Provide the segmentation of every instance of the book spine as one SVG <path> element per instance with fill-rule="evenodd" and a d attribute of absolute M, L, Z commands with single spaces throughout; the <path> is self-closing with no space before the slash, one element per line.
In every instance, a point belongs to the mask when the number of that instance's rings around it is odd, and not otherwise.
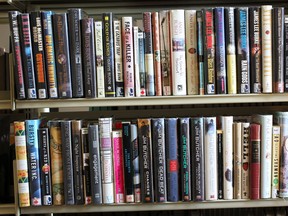
<path fill-rule="evenodd" d="M 177 123 L 177 118 L 168 118 L 166 119 L 165 120 L 165 139 L 166 158 L 167 168 L 167 201 L 175 202 L 179 201 L 179 173 L 178 152 L 178 144 Z"/>
<path fill-rule="evenodd" d="M 98 98 L 104 98 L 105 96 L 105 81 L 104 68 L 104 64 L 103 37 L 103 25 L 102 21 L 95 21 L 95 42 L 96 60 L 97 80 L 97 94 Z"/>
<path fill-rule="evenodd" d="M 125 201 L 125 193 L 124 186 L 125 184 L 124 179 L 124 175 L 123 164 L 124 166 L 123 157 L 123 148 L 122 137 L 122 133 L 121 129 L 116 131 L 112 131 L 113 149 L 113 158 L 114 168 L 113 166 L 114 172 L 114 187 L 115 203 L 124 203 Z M 133 181 L 132 184 L 133 186 Z M 127 193 L 126 196 L 127 198 Z"/>
<path fill-rule="evenodd" d="M 198 56 L 197 45 L 197 35 L 196 14 L 196 10 L 185 10 L 185 16 L 186 36 L 185 34 L 186 40 L 186 51 L 187 73 L 187 94 L 190 95 L 198 95 L 199 93 L 199 78 L 198 61 L 197 54 Z"/>
<path fill-rule="evenodd" d="M 146 81 L 146 95 L 149 96 L 154 96 L 155 94 L 155 81 L 154 77 L 155 75 L 154 68 L 154 64 L 152 36 L 152 29 L 151 12 L 144 12 L 143 15 L 144 33 L 145 57 L 145 61 Z"/>
<path fill-rule="evenodd" d="M 155 202 L 154 201 L 154 197 L 153 172 L 152 151 L 152 146 L 151 125 L 151 120 L 149 119 L 139 119 L 137 120 L 139 139 L 139 154 L 140 158 L 139 159 L 140 165 L 141 187 L 141 192 L 142 202 L 147 203 Z"/>
<path fill-rule="evenodd" d="M 39 148 L 38 135 L 37 131 L 39 127 L 40 123 L 40 122 L 39 118 L 35 120 L 27 120 L 25 121 L 27 149 L 28 167 L 29 174 L 30 196 L 30 202 L 32 206 L 41 206 L 42 204 L 42 194 L 40 180 L 40 169 Z"/>
<path fill-rule="evenodd" d="M 228 7 L 226 8 L 225 9 L 225 19 L 226 39 L 226 44 L 227 73 L 227 80 L 228 94 L 236 94 L 237 92 L 237 71 L 236 64 L 237 66 L 236 59 L 236 43 L 235 39 L 236 35 L 235 30 L 235 15 L 234 8 L 232 7 Z"/>
<path fill-rule="evenodd" d="M 8 11 L 11 36 L 12 40 L 11 41 L 13 56 L 13 64 L 14 76 L 16 91 L 16 98 L 19 99 L 25 99 L 26 97 L 24 81 L 23 67 L 22 65 L 21 50 L 20 41 L 18 21 L 17 16 L 21 13 L 17 11 L 10 11 L 9 13 Z"/>
<path fill-rule="evenodd" d="M 20 44 L 22 48 L 21 50 L 22 52 L 22 63 L 24 76 L 26 93 L 28 99 L 37 99 L 36 83 L 34 71 L 34 65 L 32 47 L 32 40 L 29 14 L 27 13 L 23 13 L 18 15 L 18 20 L 20 28 L 21 33 L 20 36 Z"/>
<path fill-rule="evenodd" d="M 163 10 L 159 12 L 159 20 L 160 26 L 159 24 L 160 36 L 160 48 L 161 66 L 162 80 L 163 90 L 163 94 L 164 96 L 168 96 L 172 94 L 171 85 L 172 84 L 171 77 L 170 59 L 171 55 L 170 50 L 170 22 L 169 13 L 167 10 Z"/>
<path fill-rule="evenodd" d="M 139 70 L 140 88 L 140 96 L 146 96 L 146 77 L 145 60 L 145 54 L 144 33 L 140 31 L 138 33 L 139 54 Z"/>
<path fill-rule="evenodd" d="M 43 205 L 52 205 L 52 193 L 51 180 L 52 182 L 51 175 L 51 167 L 50 152 L 49 133 L 49 129 L 47 128 L 39 128 L 38 130 L 39 144 L 40 164 L 41 178 L 41 188 Z"/>
<path fill-rule="evenodd" d="M 260 7 L 251 7 L 253 8 L 249 8 L 249 12 L 250 20 L 249 24 L 250 42 L 250 51 L 251 55 L 250 59 L 251 67 L 251 93 L 261 93 L 262 89 L 262 66 L 261 39 L 261 28 L 260 30 L 261 24 L 261 12 Z"/>
<path fill-rule="evenodd" d="M 104 62 L 105 90 L 105 97 L 115 97 L 115 73 L 114 54 L 114 48 L 113 43 L 114 45 L 113 30 L 113 23 L 112 25 L 113 18 L 112 13 L 103 13 L 103 37 L 104 57 Z M 123 53 L 124 51 L 124 45 L 123 47 Z"/>
<path fill-rule="evenodd" d="M 71 79 L 70 56 L 69 47 L 68 28 L 67 14 L 63 13 L 61 14 L 55 14 L 52 16 L 54 36 L 55 50 L 56 65 L 57 75 L 58 84 L 59 98 L 72 98 L 72 84 Z"/>
<path fill-rule="evenodd" d="M 159 16 L 158 12 L 152 12 L 152 33 L 153 39 L 152 37 L 153 42 L 154 60 L 155 81 L 155 88 L 156 96 L 162 96 L 162 79 L 161 64 L 160 41 L 160 31 L 159 20 Z"/>
<path fill-rule="evenodd" d="M 113 165 L 113 159 L 112 148 L 113 148 L 111 140 L 112 124 L 112 118 L 99 118 L 99 130 L 101 157 L 102 183 L 103 203 L 107 204 L 110 203 L 114 203 L 114 187 L 113 182 L 114 184 Z"/>
<path fill-rule="evenodd" d="M 276 198 L 279 197 L 279 176 L 280 168 L 279 170 L 280 160 L 280 130 L 281 130 L 280 126 L 278 126 L 274 125 L 272 131 L 272 174 L 271 178 L 272 176 L 271 182 L 272 180 L 272 198 Z"/>
<path fill-rule="evenodd" d="M 205 166 L 204 164 L 205 172 L 205 199 L 208 200 L 216 200 L 218 191 L 217 190 L 217 162 L 216 164 L 217 158 L 217 153 L 216 132 L 216 117 L 205 117 L 204 120 L 204 144 Z"/>
<path fill-rule="evenodd" d="M 219 129 L 218 131 L 217 129 L 217 165 L 218 181 L 218 199 L 223 199 L 223 130 Z"/>
<path fill-rule="evenodd" d="M 171 10 L 170 13 L 170 34 L 171 38 L 170 39 L 171 59 L 171 63 L 172 85 L 172 94 L 175 95 L 186 95 L 187 93 L 186 76 L 186 64 L 185 41 L 185 21 L 184 10 Z"/>
<path fill-rule="evenodd" d="M 121 26 L 121 21 L 119 20 L 115 20 L 113 21 L 114 41 L 114 45 L 115 65 L 115 78 L 116 92 L 116 96 L 119 97 L 123 97 L 124 95 L 124 89 L 123 72 L 123 68 L 122 61 L 123 63 L 122 52 L 122 34 L 123 30 Z"/>
<path fill-rule="evenodd" d="M 139 30 L 138 26 L 133 26 L 133 37 L 134 49 L 133 53 L 134 57 L 134 70 L 135 90 L 135 95 L 136 97 L 140 97 L 141 96 L 140 79 L 139 61 L 139 41 L 138 34 Z"/>
<path fill-rule="evenodd" d="M 265 6 L 261 6 L 261 21 L 262 49 L 262 85 L 263 93 L 272 93 L 272 6 L 270 5 L 263 5 Z"/>
<path fill-rule="evenodd" d="M 64 192 L 63 166 L 62 147 L 61 130 L 60 123 L 61 122 L 57 121 L 52 120 L 54 121 L 49 121 L 50 133 L 50 148 L 51 162 L 52 184 L 53 205 L 63 205 L 65 201 Z"/>
<path fill-rule="evenodd" d="M 82 70 L 83 63 L 82 54 L 82 50 L 81 43 L 82 45 L 81 36 L 80 19 L 84 18 L 82 9 L 80 8 L 69 8 L 67 12 L 68 20 L 69 32 L 68 36 L 70 41 L 74 43 L 69 43 L 70 47 L 71 69 L 72 89 L 72 93 L 73 97 L 79 98 L 84 96 L 83 75 L 83 68 Z"/>
<path fill-rule="evenodd" d="M 198 58 L 198 62 L 199 80 L 199 93 L 200 95 L 204 95 L 205 91 L 204 71 L 204 45 L 203 38 L 204 40 L 203 27 L 203 11 L 198 11 L 196 12 L 197 22 L 197 42 Z"/>
<path fill-rule="evenodd" d="M 284 21 L 284 48 L 285 46 L 284 51 L 284 63 L 285 67 L 284 78 L 285 84 L 284 89 L 285 87 L 285 92 L 288 92 L 288 15 L 285 15 L 284 18 L 285 18 Z"/>
<path fill-rule="evenodd" d="M 99 125 L 89 125 L 88 129 L 90 157 L 90 165 L 91 173 L 90 171 L 91 177 L 91 187 L 92 203 L 95 204 L 102 204 L 102 193 L 101 172 L 101 167 L 100 150 L 99 129 Z"/>
<path fill-rule="evenodd" d="M 272 68 L 273 74 L 272 80 L 273 84 L 273 88 L 272 91 L 275 93 L 283 93 L 284 91 L 284 8 L 282 7 L 275 7 L 277 8 L 273 8 L 272 14 L 273 14 L 272 22 L 273 32 L 272 51 L 273 57 L 273 70 Z"/>
<path fill-rule="evenodd" d="M 234 148 L 233 155 L 234 159 L 233 160 L 233 175 L 234 185 L 233 183 L 234 191 L 234 199 L 241 199 L 242 197 L 242 151 L 242 123 L 240 122 L 236 122 L 234 123 L 233 124 L 233 139 L 234 143 L 233 150 Z"/>
<path fill-rule="evenodd" d="M 191 201 L 192 196 L 191 191 L 191 167 L 190 142 L 190 118 L 180 118 L 179 121 L 179 130 L 180 160 L 181 178 L 182 190 L 182 195 L 181 200 L 186 201 Z"/>
<path fill-rule="evenodd" d="M 26 144 L 26 133 L 25 122 L 20 121 L 18 122 L 14 122 L 15 145 L 16 162 L 17 170 L 17 176 L 19 203 L 19 207 L 25 207 L 30 206 L 29 182 L 28 169 L 27 155 Z"/>
<path fill-rule="evenodd" d="M 218 7 L 220 8 L 215 8 L 214 12 L 215 16 L 215 37 L 216 47 L 215 45 L 216 50 L 215 63 L 215 68 L 217 80 L 216 84 L 217 90 L 216 89 L 217 94 L 226 94 L 227 92 L 227 88 L 226 67 L 226 50 L 225 29 L 224 12 L 224 8 L 222 7 Z"/>
<path fill-rule="evenodd" d="M 237 92 L 243 94 L 250 93 L 250 61 L 249 38 L 248 9 L 247 7 L 243 7 L 241 8 L 236 8 L 235 10 L 236 22 L 236 27 L 237 49 L 237 62 L 238 86 L 237 84 L 238 89 Z"/>
<path fill-rule="evenodd" d="M 95 98 L 97 94 L 96 93 L 97 86 L 96 85 L 96 74 L 95 53 L 95 48 L 94 33 L 95 35 L 94 28 L 94 22 L 93 18 L 85 18 L 81 20 L 82 52 L 83 59 L 84 81 L 85 97 L 88 98 Z"/>
<path fill-rule="evenodd" d="M 123 48 L 123 55 L 124 75 L 124 93 L 125 97 L 133 97 L 135 96 L 134 75 L 134 57 L 133 53 L 134 49 L 133 42 L 133 24 L 132 17 L 122 17 L 122 28 Z"/>
<path fill-rule="evenodd" d="M 51 99 L 58 98 L 58 84 L 56 74 L 56 67 L 55 52 L 54 37 L 52 25 L 52 16 L 53 12 L 51 11 L 41 11 L 42 24 L 43 28 L 44 49 L 45 51 L 45 66 L 46 64 L 48 82 L 49 96 Z"/>
<path fill-rule="evenodd" d="M 241 128 L 242 136 L 242 174 L 241 172 L 242 178 L 242 199 L 249 199 L 250 197 L 250 153 L 251 152 L 250 145 L 250 123 L 246 122 L 242 123 L 242 130 Z"/>
<path fill-rule="evenodd" d="M 42 31 L 41 14 L 38 10 L 37 12 L 31 12 L 30 17 L 32 36 L 33 55 L 34 61 L 34 65 L 36 80 L 37 92 L 39 100 L 40 99 L 45 99 L 48 97 L 47 88 L 47 82 L 46 71 L 45 62 L 44 47 Z"/>
<path fill-rule="evenodd" d="M 252 123 L 250 127 L 250 147 L 251 151 L 250 172 L 250 199 L 254 200 L 256 199 L 260 199 L 260 149 L 261 138 L 260 136 L 261 128 L 260 124 L 258 124 Z"/>
<path fill-rule="evenodd" d="M 72 148 L 71 121 L 67 120 L 61 122 L 62 147 L 63 165 L 64 188 L 65 204 L 68 205 L 74 205 L 75 203 L 74 183 L 73 172 L 73 167 Z"/>
<path fill-rule="evenodd" d="M 154 175 L 156 179 L 155 180 L 155 197 L 157 202 L 167 202 L 167 191 L 166 187 L 167 183 L 166 168 L 166 164 L 165 143 L 165 131 L 164 118 L 154 118 L 156 119 L 152 119 L 152 129 L 153 133 L 152 134 L 153 152 L 154 158 L 153 163 L 154 161 Z"/>

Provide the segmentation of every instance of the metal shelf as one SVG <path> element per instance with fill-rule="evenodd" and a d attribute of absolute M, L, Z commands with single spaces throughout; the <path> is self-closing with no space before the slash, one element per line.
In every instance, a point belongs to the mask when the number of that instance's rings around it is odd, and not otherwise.
<path fill-rule="evenodd" d="M 0 215 L 14 214 L 15 216 L 16 212 L 16 208 L 15 204 L 0 204 Z"/>

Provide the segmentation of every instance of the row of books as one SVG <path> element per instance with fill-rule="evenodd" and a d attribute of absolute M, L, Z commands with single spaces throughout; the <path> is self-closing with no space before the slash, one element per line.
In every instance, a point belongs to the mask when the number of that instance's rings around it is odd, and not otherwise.
<path fill-rule="evenodd" d="M 109 117 L 87 122 L 83 120 L 30 120 L 14 122 L 14 127 L 19 197 L 21 207 L 33 205 L 60 205 L 89 204 L 169 202 L 188 201 L 247 199 L 265 199 L 288 196 L 287 169 L 287 148 L 286 143 L 288 127 L 288 112 L 279 112 L 273 115 L 268 114 L 245 117 L 230 116 L 212 117 L 147 118 L 132 120 L 114 120 Z"/>
<path fill-rule="evenodd" d="M 87 16 L 81 9 L 68 9 L 67 13 L 55 13 L 48 11 L 21 13 L 14 11 L 9 12 L 13 48 L 16 91 L 18 99 L 32 99 L 86 97 L 90 98 L 103 97 L 130 97 L 172 95 L 259 93 L 282 93 L 288 90 L 288 69 L 287 65 L 288 29 L 288 19 L 284 22 L 284 8 L 267 5 L 259 7 L 246 7 L 234 8 L 230 7 L 208 8 L 200 10 L 174 10 L 143 13 L 143 26 L 133 26 L 133 17 L 114 18 L 112 13 L 105 13 L 100 21 Z"/>

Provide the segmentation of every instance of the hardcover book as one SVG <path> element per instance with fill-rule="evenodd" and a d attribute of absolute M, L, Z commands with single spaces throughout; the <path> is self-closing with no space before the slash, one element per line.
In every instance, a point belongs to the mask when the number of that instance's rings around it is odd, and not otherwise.
<path fill-rule="evenodd" d="M 241 172 L 242 178 L 242 187 L 241 185 L 242 191 L 242 199 L 249 199 L 250 197 L 250 157 L 251 153 L 250 142 L 250 123 L 248 122 L 243 122 L 241 123 L 242 129 L 241 128 L 242 136 L 242 174 Z"/>
<path fill-rule="evenodd" d="M 199 79 L 199 93 L 200 95 L 204 95 L 205 94 L 205 90 L 204 71 L 204 35 L 203 30 L 204 32 L 203 23 L 203 11 L 198 11 L 196 12 L 197 20 L 197 43 L 198 57 L 198 61 Z"/>

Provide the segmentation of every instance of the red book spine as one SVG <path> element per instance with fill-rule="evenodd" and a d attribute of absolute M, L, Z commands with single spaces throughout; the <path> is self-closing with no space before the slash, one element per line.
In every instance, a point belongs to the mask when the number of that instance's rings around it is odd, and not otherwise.
<path fill-rule="evenodd" d="M 260 199 L 260 145 L 261 141 L 260 136 L 260 124 L 251 124 L 250 130 L 251 152 L 250 172 L 250 198 L 255 200 L 256 199 Z"/>

